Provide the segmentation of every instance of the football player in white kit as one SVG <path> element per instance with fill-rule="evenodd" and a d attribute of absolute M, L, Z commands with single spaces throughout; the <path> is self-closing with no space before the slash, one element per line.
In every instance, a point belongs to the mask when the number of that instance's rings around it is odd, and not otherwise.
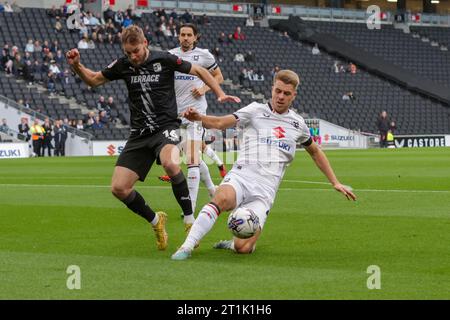
<path fill-rule="evenodd" d="M 200 153 L 205 150 L 208 156 L 212 158 L 215 162 L 219 159 L 219 169 L 222 173 L 226 170 L 218 157 L 210 147 L 206 147 L 203 141 L 205 131 L 200 122 L 192 122 L 183 117 L 181 128 L 181 135 L 183 138 L 182 148 L 186 155 L 188 171 L 187 179 L 193 211 L 195 212 L 200 180 L 204 182 L 211 197 L 212 197 L 215 191 L 216 187 L 212 181 L 208 167 L 200 157 Z M 180 27 L 179 36 L 180 47 L 169 50 L 169 52 L 190 63 L 199 65 L 209 70 L 213 77 L 219 84 L 223 82 L 223 77 L 214 57 L 207 49 L 202 49 L 195 46 L 198 40 L 198 32 L 197 27 L 193 24 L 184 24 Z M 184 113 L 188 107 L 194 107 L 202 114 L 206 114 L 207 106 L 205 95 L 210 89 L 200 78 L 187 74 L 175 72 L 175 89 L 179 115 Z M 167 181 L 171 181 L 165 176 L 160 176 L 160 180 Z M 210 154 L 212 150 L 214 154 Z"/>
<path fill-rule="evenodd" d="M 234 238 L 230 240 L 217 243 L 214 248 L 231 249 L 238 253 L 252 253 L 263 228 L 267 217 L 288 164 L 293 161 L 295 154 L 297 141 L 303 145 L 315 163 L 328 179 L 334 188 L 351 200 L 356 200 L 356 196 L 352 193 L 351 188 L 340 183 L 336 177 L 326 156 L 310 136 L 309 130 L 303 118 L 293 111 L 289 109 L 296 96 L 299 79 L 298 75 L 290 70 L 282 70 L 277 73 L 273 84 L 271 102 L 264 104 L 254 102 L 230 115 L 218 117 L 203 115 L 193 108 L 189 108 L 184 116 L 192 121 L 201 121 L 205 128 L 212 128 L 223 129 L 239 125 L 243 130 L 243 138 L 241 144 L 241 149 L 237 160 L 217 190 L 211 202 L 204 206 L 200 212 L 185 241 L 172 257 L 173 260 L 184 260 L 190 257 L 195 246 L 212 228 L 219 215 L 222 211 L 229 211 L 239 207 L 244 207 L 253 211 L 259 218 L 260 228 L 255 235 L 247 239 Z"/>

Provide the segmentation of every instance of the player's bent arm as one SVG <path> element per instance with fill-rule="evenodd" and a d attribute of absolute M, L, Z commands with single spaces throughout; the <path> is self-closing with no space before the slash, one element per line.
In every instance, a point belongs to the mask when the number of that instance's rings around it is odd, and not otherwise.
<path fill-rule="evenodd" d="M 218 98 L 221 97 L 225 96 L 225 94 L 218 83 L 208 70 L 198 65 L 192 64 L 191 70 L 190 70 L 189 74 L 197 76 L 215 93 Z"/>
<path fill-rule="evenodd" d="M 213 77 L 219 85 L 222 83 L 223 83 L 224 79 L 221 71 L 219 67 L 218 67 L 211 72 L 210 72 Z M 203 89 L 204 93 L 208 92 L 211 88 L 209 86 L 205 85 L 204 84 Z"/>
<path fill-rule="evenodd" d="M 91 87 L 96 87 L 101 85 L 109 81 L 106 77 L 104 77 L 101 71 L 93 71 L 87 68 L 83 65 L 80 63 L 72 65 L 72 68 L 75 73 L 80 76 L 80 77 L 85 83 Z"/>
<path fill-rule="evenodd" d="M 236 117 L 234 115 L 218 116 L 212 116 L 202 115 L 201 118 L 202 123 L 203 127 L 207 128 L 208 129 L 217 129 L 222 130 L 228 128 L 233 127 L 236 125 L 237 121 Z"/>
<path fill-rule="evenodd" d="M 333 186 L 335 186 L 340 183 L 339 182 L 335 175 L 335 174 L 326 156 L 323 152 L 315 142 L 312 142 L 310 145 L 305 147 L 306 150 L 309 154 L 315 163 L 317 167 L 321 170 Z"/>

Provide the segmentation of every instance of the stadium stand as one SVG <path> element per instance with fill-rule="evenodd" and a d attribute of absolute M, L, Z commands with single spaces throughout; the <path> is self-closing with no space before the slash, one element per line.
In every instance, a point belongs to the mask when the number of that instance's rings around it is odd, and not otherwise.
<path fill-rule="evenodd" d="M 335 60 L 346 67 L 350 61 L 344 61 L 323 51 L 316 55 L 312 54 L 310 44 L 295 41 L 269 28 L 245 27 L 246 18 L 210 16 L 208 25 L 200 25 L 201 39 L 198 46 L 212 50 L 217 47 L 222 51 L 220 66 L 225 79 L 224 89 L 228 94 L 241 96 L 243 106 L 255 100 L 263 102 L 270 96 L 272 71 L 275 66 L 296 70 L 301 76 L 299 96 L 294 107 L 304 116 L 320 118 L 345 127 L 366 132 L 376 132 L 375 122 L 380 110 L 386 110 L 397 123 L 397 134 L 428 134 L 450 132 L 450 109 L 441 103 L 423 95 L 418 94 L 357 67 L 356 73 L 343 72 L 335 73 L 333 67 Z M 53 118 L 83 119 L 87 111 L 96 110 L 96 102 L 101 94 L 106 97 L 112 96 L 116 100 L 118 123 L 112 123 L 102 129 L 90 130 L 98 140 L 125 139 L 128 133 L 129 117 L 125 85 L 121 82 L 113 82 L 92 90 L 75 78 L 70 78 L 69 83 L 57 84 L 55 97 L 42 88 L 45 76 L 35 79 L 38 84 L 32 86 L 8 76 L 2 71 L 0 75 L 0 93 L 16 100 L 27 99 L 32 107 L 37 107 Z M 449 53 L 393 28 L 383 25 L 383 32 L 369 31 L 362 24 L 307 21 L 314 27 L 350 42 L 354 45 L 364 47 L 383 58 L 430 79 L 445 84 L 450 82 L 450 66 Z M 66 29 L 59 33 L 54 30 L 55 18 L 49 17 L 44 9 L 25 8 L 19 13 L 10 14 L 0 13 L 0 19 L 4 19 L 0 31 L 0 44 L 17 45 L 22 52 L 29 40 L 58 40 L 63 52 L 77 45 L 81 34 Z M 82 51 L 82 61 L 89 69 L 100 70 L 123 54 L 119 43 L 97 43 L 95 49 Z M 153 49 L 166 50 L 177 46 L 177 38 L 167 36 L 156 36 L 159 18 L 153 13 L 144 13 L 136 23 L 144 28 L 149 25 L 149 36 Z M 237 108 L 229 104 L 220 105 L 216 102 L 213 94 L 208 94 L 209 112 L 220 115 L 232 112 Z M 239 25 L 246 36 L 245 40 L 218 43 L 219 33 L 232 34 Z M 448 38 L 449 28 L 430 28 L 420 27 L 440 41 Z M 239 79 L 242 68 L 251 69 L 263 76 L 264 80 Z M 247 54 L 250 50 L 254 56 L 254 61 L 235 62 L 234 58 L 237 53 Z M 347 92 L 353 92 L 355 99 L 350 101 L 341 99 Z M 61 70 L 68 67 L 64 59 L 61 63 Z M 71 101 L 59 98 L 63 95 Z M 74 107 L 75 101 L 79 108 Z"/>

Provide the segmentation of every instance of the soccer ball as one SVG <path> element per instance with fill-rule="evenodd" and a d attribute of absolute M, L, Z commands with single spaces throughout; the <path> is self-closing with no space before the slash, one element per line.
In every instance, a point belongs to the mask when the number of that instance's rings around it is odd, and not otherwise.
<path fill-rule="evenodd" d="M 260 226 L 258 216 L 251 210 L 247 208 L 237 208 L 229 215 L 228 220 L 228 227 L 233 234 L 235 236 L 242 239 L 246 239 L 252 237 L 256 233 Z"/>

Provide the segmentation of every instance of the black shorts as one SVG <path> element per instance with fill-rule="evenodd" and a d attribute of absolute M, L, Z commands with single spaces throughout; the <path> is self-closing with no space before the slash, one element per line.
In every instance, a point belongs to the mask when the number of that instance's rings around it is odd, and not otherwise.
<path fill-rule="evenodd" d="M 167 125 L 159 131 L 151 134 L 131 134 L 115 165 L 118 166 L 125 167 L 135 172 L 139 177 L 139 181 L 144 181 L 154 162 L 156 160 L 159 166 L 161 163 L 159 158 L 159 154 L 161 150 L 165 145 L 170 144 L 177 145 L 179 142 L 179 125 Z"/>

